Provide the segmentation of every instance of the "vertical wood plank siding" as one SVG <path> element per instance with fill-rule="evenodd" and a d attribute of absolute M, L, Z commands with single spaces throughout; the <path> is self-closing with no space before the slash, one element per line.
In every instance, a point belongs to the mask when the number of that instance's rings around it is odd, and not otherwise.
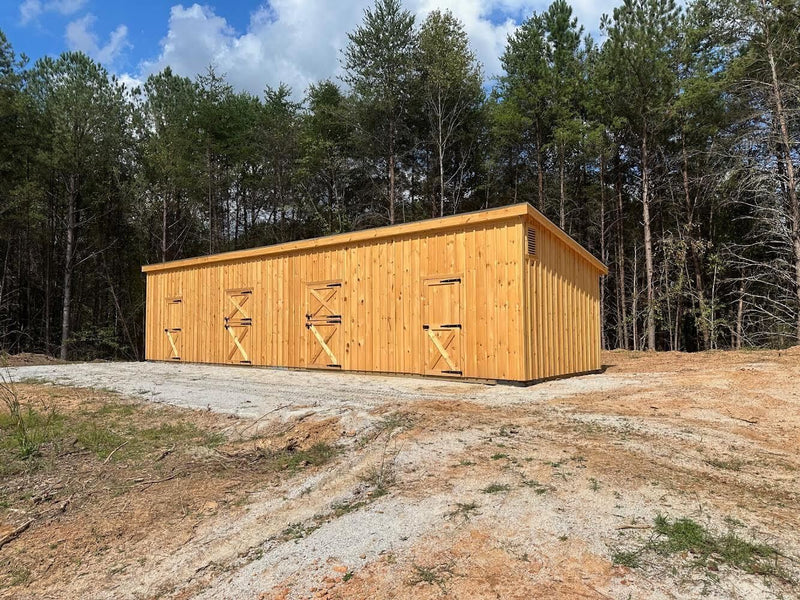
<path fill-rule="evenodd" d="M 261 255 L 248 254 L 224 260 L 197 259 L 147 268 L 146 355 L 147 360 L 172 360 L 173 350 L 165 328 L 179 328 L 180 361 L 241 364 L 243 356 L 226 324 L 233 310 L 238 320 L 234 333 L 252 365 L 305 368 L 316 357 L 315 366 L 337 360 L 342 370 L 424 374 L 431 350 L 440 351 L 426 326 L 425 300 L 431 284 L 454 285 L 451 296 L 460 302 L 459 310 L 442 314 L 459 314 L 461 323 L 443 323 L 441 343 L 453 342 L 440 350 L 449 356 L 438 364 L 455 364 L 452 375 L 480 379 L 525 381 L 600 369 L 599 269 L 562 236 L 520 211 L 482 224 L 479 219 L 452 228 L 421 228 L 411 232 Z M 528 227 L 536 227 L 536 256 L 527 256 Z M 181 298 L 180 313 L 170 312 L 168 299 Z M 244 305 L 244 312 L 237 312 L 231 298 Z"/>
<path fill-rule="evenodd" d="M 600 354 L 599 272 L 575 250 L 568 247 L 550 231 L 530 222 L 529 227 L 536 227 L 536 254 L 524 258 L 525 330 L 526 380 L 536 380 L 601 369 Z"/>

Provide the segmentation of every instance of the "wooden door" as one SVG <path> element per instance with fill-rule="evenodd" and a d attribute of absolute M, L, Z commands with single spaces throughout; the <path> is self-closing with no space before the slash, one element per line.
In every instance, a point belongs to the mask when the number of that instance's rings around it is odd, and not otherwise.
<path fill-rule="evenodd" d="M 168 360 L 181 361 L 182 330 L 183 308 L 182 297 L 178 296 L 166 298 L 165 316 L 166 314 L 164 331 L 167 342 L 166 349 L 166 356 Z"/>
<path fill-rule="evenodd" d="M 225 362 L 236 364 L 251 364 L 250 351 L 252 336 L 249 336 L 252 326 L 251 307 L 249 303 L 252 297 L 252 290 L 247 288 L 226 290 L 225 297 L 225 306 L 223 319 L 224 327 L 230 338 L 230 343 Z"/>
<path fill-rule="evenodd" d="M 462 278 L 458 276 L 425 279 L 423 289 L 423 333 L 425 353 L 424 366 L 424 373 L 431 375 L 462 376 L 462 357 Z"/>
<path fill-rule="evenodd" d="M 342 353 L 342 334 L 341 330 L 342 316 L 341 306 L 342 298 L 342 281 L 331 281 L 327 282 L 306 284 L 306 303 L 305 326 L 307 331 L 306 342 L 306 367 L 340 369 Z"/>

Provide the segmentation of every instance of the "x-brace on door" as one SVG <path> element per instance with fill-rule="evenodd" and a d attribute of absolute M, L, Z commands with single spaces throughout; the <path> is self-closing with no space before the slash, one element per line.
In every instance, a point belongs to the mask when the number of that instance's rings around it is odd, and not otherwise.
<path fill-rule="evenodd" d="M 252 327 L 252 319 L 248 302 L 252 296 L 252 289 L 232 289 L 225 292 L 224 327 L 231 339 L 231 344 L 225 362 L 240 364 L 251 364 L 249 351 L 250 345 L 250 339 L 248 335 Z"/>
<path fill-rule="evenodd" d="M 169 360 L 181 361 L 181 354 L 180 350 L 181 346 L 182 328 L 182 311 L 183 305 L 181 296 L 175 296 L 166 298 L 165 315 L 166 315 L 164 332 L 167 342 L 166 354 Z"/>
<path fill-rule="evenodd" d="M 462 370 L 462 278 L 458 276 L 425 279 L 423 289 L 423 328 L 425 355 L 425 374 L 452 376 L 462 376 Z"/>
<path fill-rule="evenodd" d="M 321 368 L 341 368 L 341 348 L 342 334 L 340 330 L 342 321 L 341 309 L 342 297 L 342 281 L 337 281 L 306 284 L 306 302 L 305 327 L 307 331 L 306 350 L 306 366 Z"/>

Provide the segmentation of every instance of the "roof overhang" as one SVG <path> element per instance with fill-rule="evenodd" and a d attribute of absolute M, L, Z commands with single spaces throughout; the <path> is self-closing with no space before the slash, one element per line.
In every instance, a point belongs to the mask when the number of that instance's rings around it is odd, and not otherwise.
<path fill-rule="evenodd" d="M 148 273 L 252 259 L 366 242 L 387 238 L 463 228 L 472 225 L 479 225 L 518 218 L 531 219 L 552 231 L 558 237 L 594 266 L 603 274 L 607 274 L 608 270 L 600 261 L 537 210 L 525 202 L 509 206 L 414 222 L 380 227 L 376 228 L 260 247 L 215 254 L 142 266 L 142 272 Z"/>

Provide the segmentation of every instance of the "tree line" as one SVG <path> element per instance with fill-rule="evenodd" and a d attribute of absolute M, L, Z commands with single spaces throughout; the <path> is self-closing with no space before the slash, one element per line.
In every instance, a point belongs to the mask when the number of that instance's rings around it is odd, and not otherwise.
<path fill-rule="evenodd" d="M 311 84 L 300 101 L 287 86 L 266 87 L 262 97 L 235 91 L 213 66 L 193 80 L 163 69 L 132 90 L 85 54 L 70 52 L 29 63 L 0 32 L 0 350 L 45 352 L 75 359 L 142 357 L 144 298 L 143 264 L 528 201 L 611 267 L 602 284 L 603 345 L 607 348 L 690 350 L 800 343 L 800 142 L 800 5 L 794 0 L 693 0 L 682 10 L 671 0 L 628 0 L 601 19 L 599 41 L 588 35 L 565 0 L 555 0 L 545 12 L 532 14 L 508 37 L 498 77 L 488 79 L 473 53 L 463 26 L 449 11 L 432 11 L 421 23 L 396 0 L 376 0 L 341 50 L 342 78 Z"/>

